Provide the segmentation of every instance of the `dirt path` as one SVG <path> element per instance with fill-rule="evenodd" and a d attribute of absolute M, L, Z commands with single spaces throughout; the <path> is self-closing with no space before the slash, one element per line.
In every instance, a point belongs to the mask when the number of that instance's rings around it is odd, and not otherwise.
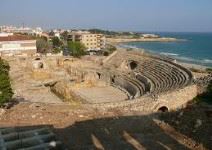
<path fill-rule="evenodd" d="M 209 149 L 207 146 L 197 142 L 192 138 L 177 129 L 177 128 L 163 118 L 161 119 L 158 114 L 147 114 L 143 112 L 136 111 L 132 112 L 126 112 L 126 110 L 117 109 L 103 110 L 94 109 L 85 105 L 78 105 L 50 104 L 28 103 L 20 103 L 0 115 L 0 127 L 4 126 L 8 127 L 21 126 L 19 127 L 34 126 L 51 126 L 58 137 L 69 149 L 104 149 L 115 150 L 119 149 L 123 150 L 138 149 L 151 149 L 155 150 L 172 149 L 176 150 L 183 149 Z"/>

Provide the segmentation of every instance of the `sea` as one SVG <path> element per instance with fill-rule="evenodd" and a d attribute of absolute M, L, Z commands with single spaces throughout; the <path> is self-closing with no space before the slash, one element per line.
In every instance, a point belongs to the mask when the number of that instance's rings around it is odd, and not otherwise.
<path fill-rule="evenodd" d="M 152 33 L 155 34 L 159 35 L 162 37 L 170 37 L 174 38 L 181 39 L 181 40 L 173 42 L 132 42 L 121 44 L 120 46 L 127 48 L 143 49 L 148 52 L 156 54 L 164 55 L 175 59 L 181 62 L 190 63 L 204 66 L 212 68 L 212 33 L 169 33 L 165 32 L 167 33 Z"/>

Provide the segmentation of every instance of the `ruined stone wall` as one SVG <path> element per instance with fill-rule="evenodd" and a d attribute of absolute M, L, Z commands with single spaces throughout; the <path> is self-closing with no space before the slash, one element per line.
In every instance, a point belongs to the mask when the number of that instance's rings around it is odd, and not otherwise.
<path fill-rule="evenodd" d="M 184 107 L 185 106 L 187 102 L 191 101 L 193 98 L 197 96 L 197 86 L 195 85 L 191 85 L 179 90 L 175 91 L 165 94 L 162 95 L 156 99 L 154 99 L 148 96 L 145 96 L 138 99 L 131 100 L 119 102 L 112 103 L 108 103 L 98 104 L 92 105 L 92 107 L 96 107 L 98 108 L 102 107 L 102 109 L 120 108 L 126 109 L 129 111 L 139 111 L 137 110 L 148 112 L 154 112 L 158 111 L 159 108 L 164 106 L 168 108 L 169 111 Z"/>
<path fill-rule="evenodd" d="M 153 107 L 152 110 L 157 110 L 161 107 L 164 106 L 168 107 L 169 110 L 178 109 L 176 108 L 182 107 L 188 102 L 192 100 L 193 98 L 197 96 L 198 92 L 198 89 L 196 85 L 191 85 L 181 89 L 165 94 L 162 95 L 158 97 L 157 102 Z"/>
<path fill-rule="evenodd" d="M 57 82 L 54 86 L 51 86 L 51 91 L 57 95 L 59 97 L 63 99 L 63 101 L 76 102 L 78 102 L 79 103 L 83 101 L 81 98 L 74 93 L 72 91 L 72 87 L 70 83 L 66 81 L 59 81 L 61 82 Z"/>

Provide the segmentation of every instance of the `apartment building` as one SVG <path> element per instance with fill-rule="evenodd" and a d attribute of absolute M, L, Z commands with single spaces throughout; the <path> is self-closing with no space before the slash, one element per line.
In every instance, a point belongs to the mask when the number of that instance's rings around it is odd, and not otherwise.
<path fill-rule="evenodd" d="M 105 36 L 102 34 L 94 34 L 87 32 L 71 32 L 68 37 L 68 40 L 73 41 L 77 41 L 83 43 L 87 49 L 87 51 L 97 51 L 101 50 L 105 48 Z"/>

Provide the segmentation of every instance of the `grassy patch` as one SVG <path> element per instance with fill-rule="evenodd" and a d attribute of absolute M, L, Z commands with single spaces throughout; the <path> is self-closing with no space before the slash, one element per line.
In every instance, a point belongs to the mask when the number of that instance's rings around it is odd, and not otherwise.
<path fill-rule="evenodd" d="M 206 71 L 210 73 L 212 72 L 212 68 L 206 68 Z"/>
<path fill-rule="evenodd" d="M 10 68 L 8 63 L 0 58 L 0 106 L 1 106 L 5 103 L 10 101 L 12 99 L 13 93 L 11 86 L 9 75 L 9 72 Z"/>

